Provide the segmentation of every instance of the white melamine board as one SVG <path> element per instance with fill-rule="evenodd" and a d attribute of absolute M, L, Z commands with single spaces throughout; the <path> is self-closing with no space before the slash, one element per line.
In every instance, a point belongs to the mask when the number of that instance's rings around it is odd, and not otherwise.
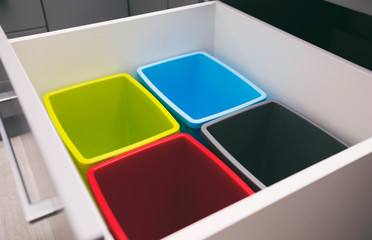
<path fill-rule="evenodd" d="M 372 136 L 372 72 L 358 66 L 308 43 L 224 4 L 217 4 L 216 9 L 214 51 L 215 56 L 228 64 L 247 77 L 267 92 L 269 98 L 277 99 L 290 106 L 342 139 L 350 145 L 357 143 Z"/>
<path fill-rule="evenodd" d="M 369 139 L 289 177 L 206 218 L 169 236 L 166 240 L 181 239 L 212 239 L 216 240 L 229 239 L 258 239 L 267 240 L 276 239 L 280 240 L 299 239 L 372 239 L 372 210 L 370 206 L 372 201 L 372 175 L 370 174 L 372 166 L 372 138 Z"/>
<path fill-rule="evenodd" d="M 197 6 L 190 6 L 116 20 L 93 25 L 48 33 L 34 37 L 28 37 L 16 39 L 11 42 L 34 87 L 40 98 L 48 92 L 82 82 L 119 73 L 127 73 L 136 79 L 136 69 L 140 66 L 160 59 L 198 50 L 204 50 L 211 53 L 213 49 L 214 3 L 204 3 Z"/>
<path fill-rule="evenodd" d="M 215 240 L 230 239 L 247 239 L 248 236 L 254 239 L 276 239 L 280 240 L 299 239 L 303 240 L 324 239 L 335 239 L 339 240 L 358 239 L 372 239 L 372 209 L 370 205 L 372 201 L 372 176 L 370 172 L 372 165 L 372 152 L 364 157 L 350 164 L 336 172 L 326 176 L 304 188 L 244 219 L 233 226 L 218 233 L 210 238 Z"/>
<path fill-rule="evenodd" d="M 95 239 L 104 235 L 110 236 L 91 198 L 65 148 L 64 147 L 47 114 L 43 108 L 43 104 L 34 91 L 29 79 L 7 39 L 3 31 L 0 30 L 0 57 L 9 78 L 17 95 L 24 112 L 24 114 L 33 133 L 36 141 L 57 191 L 59 199 L 62 201 L 64 208 L 74 232 L 76 239 Z"/>

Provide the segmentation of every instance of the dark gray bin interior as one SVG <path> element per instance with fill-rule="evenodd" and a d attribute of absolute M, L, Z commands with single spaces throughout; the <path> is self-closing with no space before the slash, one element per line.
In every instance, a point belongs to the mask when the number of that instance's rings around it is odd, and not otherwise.
<path fill-rule="evenodd" d="M 265 101 L 234 113 L 204 124 L 202 128 L 202 135 L 211 151 L 217 155 L 256 191 L 273 184 L 289 176 L 337 153 L 347 148 L 347 146 L 339 140 L 307 119 L 277 101 Z"/>

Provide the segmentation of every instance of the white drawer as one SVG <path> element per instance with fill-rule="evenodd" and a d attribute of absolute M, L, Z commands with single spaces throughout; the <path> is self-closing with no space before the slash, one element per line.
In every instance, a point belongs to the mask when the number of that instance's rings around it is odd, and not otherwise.
<path fill-rule="evenodd" d="M 112 238 L 101 216 L 78 174 L 43 105 L 42 98 L 44 94 L 67 86 L 118 73 L 127 73 L 136 78 L 136 67 L 156 60 L 198 50 L 203 50 L 217 57 L 240 72 L 267 92 L 269 99 L 277 99 L 303 114 L 352 146 L 348 149 L 283 180 L 269 187 L 169 236 L 168 239 L 197 239 L 210 237 L 214 239 L 244 239 L 248 236 L 263 239 L 298 239 L 331 238 L 339 236 L 362 236 L 369 233 L 372 222 L 372 208 L 368 207 L 372 199 L 371 184 L 372 152 L 372 72 L 325 51 L 220 2 L 209 2 L 116 20 L 10 40 L 10 46 L 3 35 L 0 39 L 0 55 L 37 141 L 77 239 Z M 335 234 L 334 227 L 338 229 Z"/>

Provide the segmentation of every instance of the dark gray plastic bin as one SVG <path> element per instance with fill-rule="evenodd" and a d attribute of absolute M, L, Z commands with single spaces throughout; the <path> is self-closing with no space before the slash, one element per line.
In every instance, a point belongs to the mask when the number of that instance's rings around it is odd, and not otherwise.
<path fill-rule="evenodd" d="M 208 148 L 218 156 L 244 180 L 253 190 L 258 191 L 343 150 L 347 148 L 346 144 L 315 124 L 286 106 L 279 102 L 271 100 L 262 102 L 204 124 L 201 129 L 202 137 L 206 140 Z"/>

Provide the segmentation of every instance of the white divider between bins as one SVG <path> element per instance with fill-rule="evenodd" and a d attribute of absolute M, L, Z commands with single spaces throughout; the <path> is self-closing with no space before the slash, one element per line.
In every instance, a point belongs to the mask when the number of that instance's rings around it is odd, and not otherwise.
<path fill-rule="evenodd" d="M 372 209 L 369 205 L 372 201 L 372 176 L 370 172 L 372 165 L 372 137 L 325 160 L 320 162 L 289 177 L 191 225 L 165 238 L 169 240 L 178 239 L 212 239 L 216 240 L 229 239 L 308 239 L 370 239 L 372 235 L 370 228 L 372 221 Z"/>

